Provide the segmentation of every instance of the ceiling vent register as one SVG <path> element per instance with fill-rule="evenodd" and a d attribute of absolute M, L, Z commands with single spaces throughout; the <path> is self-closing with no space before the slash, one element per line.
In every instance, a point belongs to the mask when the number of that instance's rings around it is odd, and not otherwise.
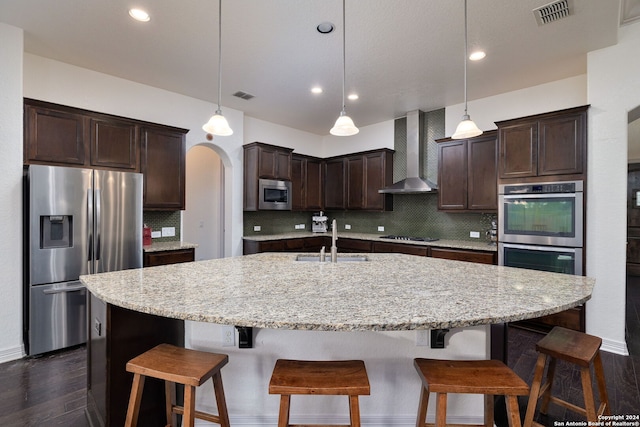
<path fill-rule="evenodd" d="M 241 91 L 238 91 L 234 93 L 233 96 L 246 100 L 250 100 L 250 99 L 254 98 L 254 95 Z"/>
<path fill-rule="evenodd" d="M 570 14 L 570 0 L 561 0 L 550 3 L 546 5 L 533 10 L 538 25 L 542 25 L 550 23 L 569 16 Z"/>

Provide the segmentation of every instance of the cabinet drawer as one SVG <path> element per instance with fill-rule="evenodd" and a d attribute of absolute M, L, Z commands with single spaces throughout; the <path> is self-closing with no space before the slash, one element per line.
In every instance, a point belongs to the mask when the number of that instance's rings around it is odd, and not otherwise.
<path fill-rule="evenodd" d="M 446 259 L 470 262 L 488 264 L 496 264 L 496 253 L 492 252 L 487 252 L 467 250 L 442 248 L 432 247 L 430 252 L 432 257 Z"/>
<path fill-rule="evenodd" d="M 143 266 L 148 267 L 194 261 L 195 256 L 195 252 L 193 248 L 188 249 L 174 250 L 145 253 Z"/>
<path fill-rule="evenodd" d="M 372 242 L 364 240 L 351 239 L 345 238 L 338 238 L 337 243 L 338 251 L 346 252 L 359 253 L 365 253 L 372 252 Z"/>
<path fill-rule="evenodd" d="M 378 253 L 397 253 L 413 255 L 422 256 L 428 256 L 428 247 L 397 243 L 381 242 L 373 242 L 373 252 Z"/>

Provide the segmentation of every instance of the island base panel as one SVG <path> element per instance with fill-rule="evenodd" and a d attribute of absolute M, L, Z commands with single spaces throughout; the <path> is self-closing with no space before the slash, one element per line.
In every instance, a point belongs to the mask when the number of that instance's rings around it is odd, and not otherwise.
<path fill-rule="evenodd" d="M 161 343 L 168 343 L 179 346 L 184 346 L 184 321 L 147 314 L 126 309 L 105 303 L 91 294 L 89 305 L 89 317 L 90 339 L 88 343 L 88 352 L 87 417 L 92 426 L 120 426 L 124 425 L 133 375 L 126 371 L 126 363 L 134 357 Z M 164 427 L 166 423 L 164 403 L 164 382 L 150 378 L 146 382 L 139 415 L 139 425 Z M 182 392 L 178 390 L 177 396 L 182 396 Z"/>

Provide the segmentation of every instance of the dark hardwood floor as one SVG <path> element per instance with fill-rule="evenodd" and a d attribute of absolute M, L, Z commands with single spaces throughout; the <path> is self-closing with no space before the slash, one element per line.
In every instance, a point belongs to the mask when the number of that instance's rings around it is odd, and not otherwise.
<path fill-rule="evenodd" d="M 83 345 L 72 349 L 50 354 L 37 358 L 28 358 L 0 364 L 0 427 L 48 426 L 89 427 L 84 415 L 86 400 L 86 350 Z M 627 289 L 627 342 L 630 353 L 628 357 L 602 352 L 609 397 L 613 414 L 640 414 L 640 277 L 629 277 Z M 542 338 L 542 334 L 509 327 L 509 365 L 526 381 L 531 384 L 536 358 L 535 343 Z M 558 362 L 557 377 L 553 393 L 582 406 L 582 396 L 579 370 Z M 548 416 L 537 415 L 536 420 L 546 426 L 553 426 L 555 421 L 584 420 L 580 416 L 555 405 L 550 405 Z M 522 397 L 519 401 L 523 418 L 526 409 L 527 397 Z"/>

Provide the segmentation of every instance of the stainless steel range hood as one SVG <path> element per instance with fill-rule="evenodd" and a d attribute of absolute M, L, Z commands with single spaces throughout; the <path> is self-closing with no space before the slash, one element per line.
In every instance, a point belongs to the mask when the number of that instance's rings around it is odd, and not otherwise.
<path fill-rule="evenodd" d="M 406 163 L 407 177 L 395 183 L 390 186 L 379 190 L 379 193 L 394 193 L 401 194 L 422 193 L 437 192 L 437 185 L 421 177 L 420 178 L 421 162 L 424 157 L 420 143 L 422 139 L 420 125 L 419 111 L 415 110 L 407 113 L 406 121 L 407 125 L 407 144 Z"/>

